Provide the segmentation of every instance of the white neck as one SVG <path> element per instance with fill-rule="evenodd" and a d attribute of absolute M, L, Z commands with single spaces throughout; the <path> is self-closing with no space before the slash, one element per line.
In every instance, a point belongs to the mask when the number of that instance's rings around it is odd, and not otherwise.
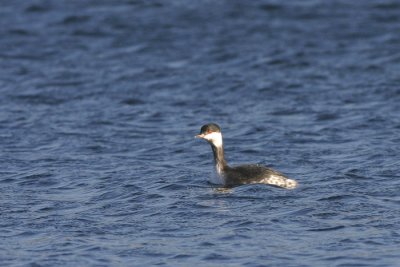
<path fill-rule="evenodd" d="M 204 138 L 211 143 L 216 147 L 218 147 L 218 148 L 223 146 L 223 143 L 222 134 L 218 132 L 213 132 L 208 134 L 204 137 Z"/>

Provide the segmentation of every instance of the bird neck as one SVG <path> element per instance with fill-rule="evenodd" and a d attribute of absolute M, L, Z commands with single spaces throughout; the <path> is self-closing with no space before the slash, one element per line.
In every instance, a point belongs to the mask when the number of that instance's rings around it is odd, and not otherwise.
<path fill-rule="evenodd" d="M 224 155 L 224 151 L 222 141 L 220 144 L 216 145 L 214 143 L 210 143 L 213 151 L 215 164 L 216 166 L 217 173 L 220 174 L 225 171 L 228 166 L 226 161 L 225 160 Z"/>

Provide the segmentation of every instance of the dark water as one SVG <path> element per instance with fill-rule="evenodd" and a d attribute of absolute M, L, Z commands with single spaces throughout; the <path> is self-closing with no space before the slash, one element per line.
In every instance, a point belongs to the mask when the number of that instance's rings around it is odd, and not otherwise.
<path fill-rule="evenodd" d="M 400 3 L 394 0 L 378 1 L 210 1 L 120 1 L 0 0 L 0 241 L 0 266 L 390 266 L 400 266 Z M 223 129 L 228 160 L 232 163 L 260 163 L 270 165 L 298 180 L 300 188 L 290 191 L 259 185 L 242 186 L 230 191 L 217 190 L 207 183 L 212 171 L 211 150 L 207 144 L 193 138 L 203 123 L 218 122 Z"/>

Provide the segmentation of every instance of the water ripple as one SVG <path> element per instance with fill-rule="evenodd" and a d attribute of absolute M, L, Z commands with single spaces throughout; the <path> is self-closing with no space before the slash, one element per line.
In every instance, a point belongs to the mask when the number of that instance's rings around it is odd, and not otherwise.
<path fill-rule="evenodd" d="M 399 261 L 398 245 L 400 212 L 399 207 L 399 92 L 398 4 L 393 1 L 305 1 L 301 2 L 229 1 L 113 1 L 34 1 L 2 1 L 0 21 L 0 127 L 0 211 L 0 236 L 7 241 L 0 244 L 1 266 L 131 266 L 133 262 L 139 266 L 353 266 L 397 266 Z M 249 185 L 228 189 L 207 183 L 213 172 L 212 152 L 209 145 L 193 138 L 203 123 L 216 122 L 223 127 L 226 158 L 231 164 L 256 163 L 271 166 L 298 180 L 299 189 L 288 191 L 262 185 Z"/>

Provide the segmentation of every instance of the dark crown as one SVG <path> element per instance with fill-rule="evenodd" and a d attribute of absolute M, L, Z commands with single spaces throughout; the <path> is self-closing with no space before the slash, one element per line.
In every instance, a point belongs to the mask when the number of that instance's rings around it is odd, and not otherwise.
<path fill-rule="evenodd" d="M 221 132 L 221 130 L 219 126 L 217 124 L 213 123 L 209 123 L 209 124 L 204 125 L 201 127 L 200 134 L 206 134 L 210 132 Z"/>

